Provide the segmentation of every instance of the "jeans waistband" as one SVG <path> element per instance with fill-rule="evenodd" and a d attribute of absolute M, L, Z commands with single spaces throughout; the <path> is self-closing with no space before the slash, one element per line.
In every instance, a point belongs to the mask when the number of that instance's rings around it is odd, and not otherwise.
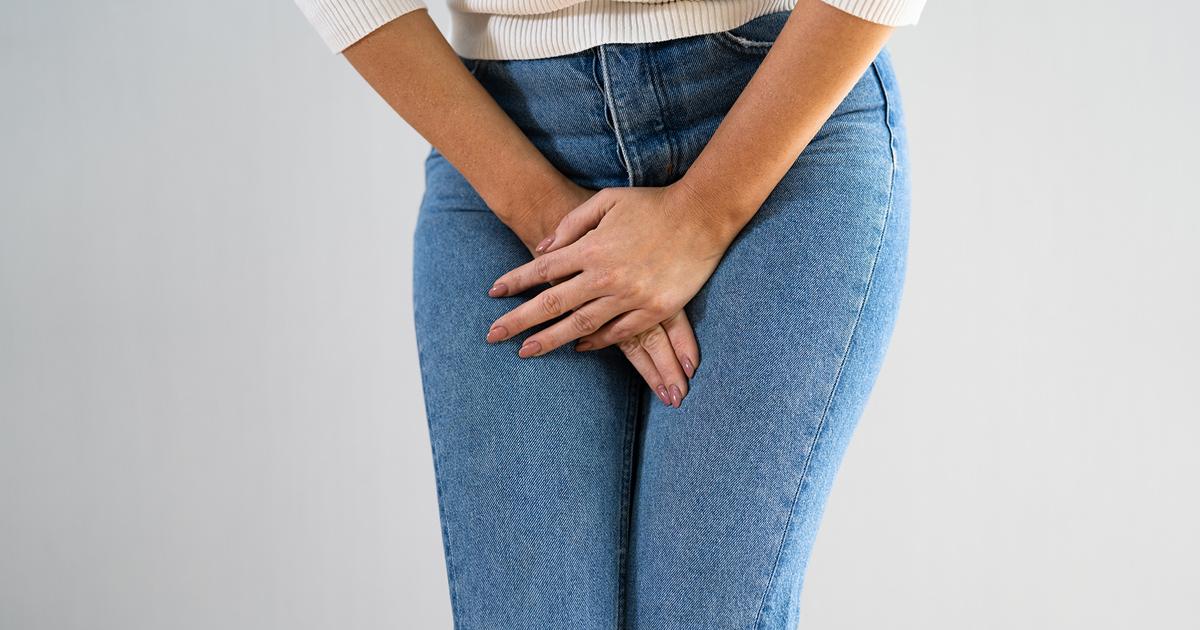
<path fill-rule="evenodd" d="M 584 142 L 593 147 L 598 140 L 618 155 L 626 185 L 663 185 L 678 178 L 696 156 L 757 69 L 790 12 L 782 11 L 764 15 L 728 31 L 648 43 L 602 44 L 577 53 L 541 59 L 485 60 L 464 58 L 464 63 L 514 121 L 553 162 L 557 154 L 565 161 L 578 160 L 578 151 L 568 150 Z M 616 173 L 596 174 L 594 164 L 570 163 L 560 165 L 584 173 L 616 176 Z"/>

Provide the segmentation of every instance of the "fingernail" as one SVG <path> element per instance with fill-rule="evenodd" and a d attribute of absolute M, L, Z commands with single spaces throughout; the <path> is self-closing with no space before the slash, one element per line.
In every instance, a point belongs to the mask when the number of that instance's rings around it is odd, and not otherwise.
<path fill-rule="evenodd" d="M 547 248 L 553 243 L 554 239 L 554 234 L 551 234 L 544 239 L 535 247 L 535 251 L 539 253 L 543 251 Z"/>
<path fill-rule="evenodd" d="M 670 390 L 671 399 L 673 406 L 677 408 L 680 406 L 682 398 L 681 390 L 675 385 L 671 385 Z"/>
<path fill-rule="evenodd" d="M 685 356 L 682 363 L 682 366 L 689 379 L 693 378 L 695 370 L 690 358 Z"/>
<path fill-rule="evenodd" d="M 667 391 L 665 387 L 660 384 L 657 389 L 656 393 L 662 402 L 666 405 L 670 406 L 670 403 Z"/>
<path fill-rule="evenodd" d="M 583 341 L 578 343 L 573 347 L 577 351 L 585 351 L 590 349 L 594 346 L 591 342 Z"/>
<path fill-rule="evenodd" d="M 497 283 L 488 290 L 488 295 L 492 297 L 499 297 L 505 295 L 507 288 L 504 283 Z"/>
<path fill-rule="evenodd" d="M 502 326 L 494 326 L 489 331 L 487 338 L 488 343 L 494 343 L 508 337 L 508 332 L 506 328 Z"/>
<path fill-rule="evenodd" d="M 518 351 L 518 355 L 522 358 L 527 358 L 538 354 L 541 350 L 541 346 L 539 342 L 535 340 L 527 340 Z"/>

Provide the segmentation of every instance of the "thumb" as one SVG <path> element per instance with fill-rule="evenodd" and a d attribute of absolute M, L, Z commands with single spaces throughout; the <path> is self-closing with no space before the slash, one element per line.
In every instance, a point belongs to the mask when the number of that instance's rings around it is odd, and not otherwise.
<path fill-rule="evenodd" d="M 602 218 L 611 208 L 615 200 L 615 190 L 606 188 L 597 192 L 562 218 L 553 232 L 537 245 L 534 252 L 544 254 L 568 245 L 576 241 L 589 231 L 597 226 Z"/>

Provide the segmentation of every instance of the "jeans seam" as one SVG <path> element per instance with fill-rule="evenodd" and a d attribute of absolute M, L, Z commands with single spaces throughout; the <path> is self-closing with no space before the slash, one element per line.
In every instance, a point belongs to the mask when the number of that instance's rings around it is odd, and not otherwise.
<path fill-rule="evenodd" d="M 605 101 L 613 121 L 614 134 L 618 145 L 619 153 L 627 172 L 629 186 L 635 186 L 634 175 L 635 168 L 631 162 L 631 157 L 627 149 L 620 127 L 620 122 L 617 116 L 617 106 L 610 89 L 611 81 L 604 44 L 597 46 L 597 54 L 600 62 L 602 75 L 604 82 L 602 90 Z"/>
<path fill-rule="evenodd" d="M 623 451 L 621 501 L 621 509 L 618 527 L 618 580 L 615 629 L 620 630 L 625 627 L 625 612 L 627 591 L 626 582 L 631 530 L 632 508 L 633 443 L 640 411 L 640 388 L 636 378 L 631 374 L 627 388 L 627 401 L 623 442 Z"/>
<path fill-rule="evenodd" d="M 438 500 L 439 514 L 443 539 L 450 599 L 454 628 L 460 630 L 466 627 L 458 596 L 451 546 L 448 515 L 445 508 L 445 495 L 442 480 L 442 471 L 441 460 L 434 435 L 433 426 L 433 419 L 428 398 L 425 397 L 425 407 L 428 428 L 430 433 L 430 441 L 435 477 L 435 487 Z"/>
<path fill-rule="evenodd" d="M 888 199 L 882 219 L 880 233 L 866 278 L 866 285 L 830 388 L 830 392 L 825 402 L 801 469 L 800 476 L 791 503 L 769 579 L 763 594 L 753 628 L 760 630 L 768 597 L 774 585 L 783 552 L 801 492 L 808 478 L 809 466 L 826 425 L 827 416 L 837 392 L 843 370 L 847 362 L 873 287 L 876 267 L 887 235 L 887 227 L 893 208 L 896 177 L 898 163 L 889 94 L 876 62 L 872 61 L 870 68 L 883 96 L 884 120 L 888 131 L 891 162 L 889 170 Z"/>
<path fill-rule="evenodd" d="M 718 42 L 733 50 L 735 52 L 742 53 L 758 57 L 764 57 L 773 46 L 775 42 L 767 42 L 752 40 L 736 35 L 727 31 L 719 31 L 712 34 Z"/>

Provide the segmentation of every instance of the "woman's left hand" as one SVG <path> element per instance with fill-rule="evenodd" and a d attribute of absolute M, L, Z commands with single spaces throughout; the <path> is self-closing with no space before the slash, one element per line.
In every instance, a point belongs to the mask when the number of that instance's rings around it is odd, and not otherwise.
<path fill-rule="evenodd" d="M 488 293 L 492 297 L 512 296 L 544 283 L 557 283 L 494 321 L 487 338 L 492 343 L 507 339 L 535 325 L 568 313 L 562 320 L 528 337 L 517 354 L 523 358 L 541 355 L 578 338 L 577 350 L 594 350 L 627 340 L 677 314 L 711 276 L 732 240 L 730 221 L 721 213 L 701 200 L 682 179 L 666 187 L 604 188 L 566 215 L 552 234 L 536 247 L 540 256 L 498 278 Z"/>

